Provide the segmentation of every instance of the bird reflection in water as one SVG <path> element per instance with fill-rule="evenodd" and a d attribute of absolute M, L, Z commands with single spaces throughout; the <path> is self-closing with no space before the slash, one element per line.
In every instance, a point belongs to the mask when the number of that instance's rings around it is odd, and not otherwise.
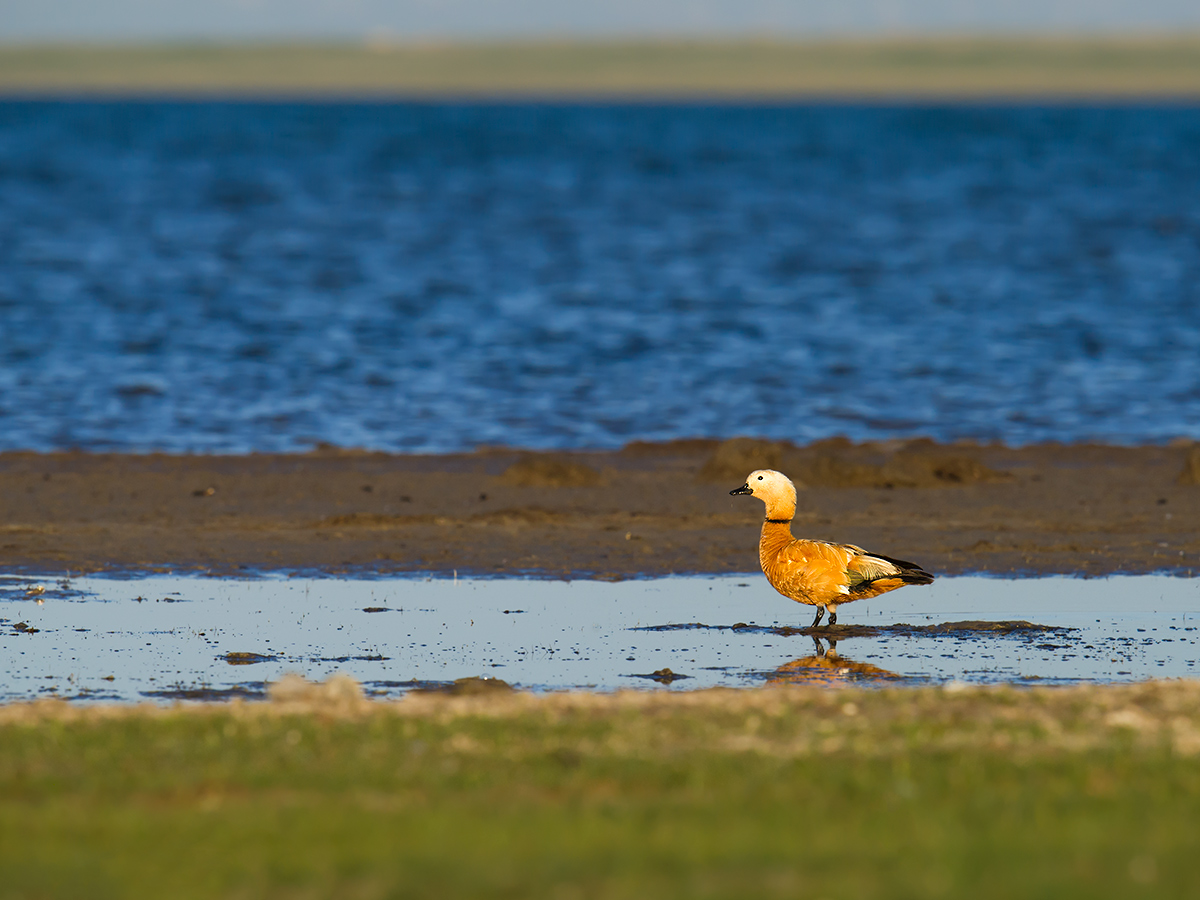
<path fill-rule="evenodd" d="M 899 679 L 903 676 L 871 664 L 853 661 L 838 654 L 835 640 L 829 640 L 827 649 L 819 637 L 813 636 L 816 651 L 814 655 L 796 659 L 777 668 L 767 680 L 767 684 L 785 684 L 804 683 L 835 684 L 864 679 Z"/>

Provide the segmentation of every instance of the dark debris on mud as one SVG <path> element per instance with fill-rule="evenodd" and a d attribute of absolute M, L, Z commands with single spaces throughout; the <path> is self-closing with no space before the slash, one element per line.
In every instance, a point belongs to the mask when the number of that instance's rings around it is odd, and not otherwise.
<path fill-rule="evenodd" d="M 266 682 L 247 682 L 225 688 L 195 687 L 177 687 L 161 690 L 140 692 L 141 696 L 158 700 L 179 700 L 217 702 L 227 701 L 240 698 L 250 700 L 267 700 Z"/>
<path fill-rule="evenodd" d="M 838 640 L 851 637 L 896 636 L 954 636 L 959 637 L 1062 634 L 1077 630 L 1073 628 L 1041 625 L 1023 620 L 993 621 L 970 620 L 926 625 L 914 625 L 903 623 L 881 626 L 851 625 L 831 625 L 812 627 L 768 626 L 740 623 L 729 625 L 710 625 L 698 622 L 635 627 L 630 630 L 660 632 L 698 630 L 728 630 L 740 633 L 770 634 L 784 637 L 800 635 Z"/>
<path fill-rule="evenodd" d="M 263 654 L 252 652 L 248 652 L 232 651 L 217 657 L 231 665 L 247 665 L 278 660 L 279 656 L 275 654 Z"/>
<path fill-rule="evenodd" d="M 487 694 L 513 693 L 516 689 L 506 681 L 496 678 L 472 676 L 449 681 L 440 681 L 413 679 L 406 681 L 374 681 L 366 682 L 366 686 L 378 692 L 386 692 L 399 689 L 417 693 L 436 693 L 457 696 L 469 696 Z"/>
<path fill-rule="evenodd" d="M 675 673 L 669 668 L 663 668 L 652 673 L 646 674 L 632 674 L 625 677 L 640 678 L 656 681 L 662 684 L 669 685 L 675 681 L 692 678 L 692 676 L 680 673 Z"/>

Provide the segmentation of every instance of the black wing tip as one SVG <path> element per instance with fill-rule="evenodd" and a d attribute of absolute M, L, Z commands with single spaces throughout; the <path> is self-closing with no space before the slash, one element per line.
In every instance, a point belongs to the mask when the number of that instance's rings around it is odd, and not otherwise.
<path fill-rule="evenodd" d="M 930 584 L 936 579 L 932 574 L 924 570 L 919 564 L 882 555 L 883 554 L 871 553 L 871 556 L 881 559 L 894 565 L 901 570 L 898 574 L 889 577 L 899 577 L 907 584 Z"/>
<path fill-rule="evenodd" d="M 918 564 L 883 555 L 878 553 L 868 552 L 869 556 L 880 559 L 893 564 L 903 570 L 912 570 L 918 572 L 924 572 L 923 567 Z"/>

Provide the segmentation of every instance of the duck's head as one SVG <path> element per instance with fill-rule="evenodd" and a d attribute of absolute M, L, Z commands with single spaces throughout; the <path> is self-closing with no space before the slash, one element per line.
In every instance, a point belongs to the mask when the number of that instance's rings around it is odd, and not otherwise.
<path fill-rule="evenodd" d="M 796 502 L 796 490 L 792 481 L 780 472 L 768 469 L 762 469 L 751 472 L 744 485 L 730 492 L 731 495 L 751 495 L 765 502 L 768 512 L 768 517 L 774 517 L 772 513 L 790 510 L 787 517 L 794 513 Z"/>

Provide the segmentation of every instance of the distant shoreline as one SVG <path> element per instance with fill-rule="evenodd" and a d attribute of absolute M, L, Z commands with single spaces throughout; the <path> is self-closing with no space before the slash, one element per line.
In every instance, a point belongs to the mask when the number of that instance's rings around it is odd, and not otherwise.
<path fill-rule="evenodd" d="M 793 101 L 1139 101 L 1192 101 L 1200 99 L 1200 33 L 1176 37 L 1106 38 L 927 38 L 821 41 L 546 41 L 438 44 L 367 43 L 357 44 L 173 44 L 0 46 L 0 98 L 181 98 L 374 100 Z"/>

